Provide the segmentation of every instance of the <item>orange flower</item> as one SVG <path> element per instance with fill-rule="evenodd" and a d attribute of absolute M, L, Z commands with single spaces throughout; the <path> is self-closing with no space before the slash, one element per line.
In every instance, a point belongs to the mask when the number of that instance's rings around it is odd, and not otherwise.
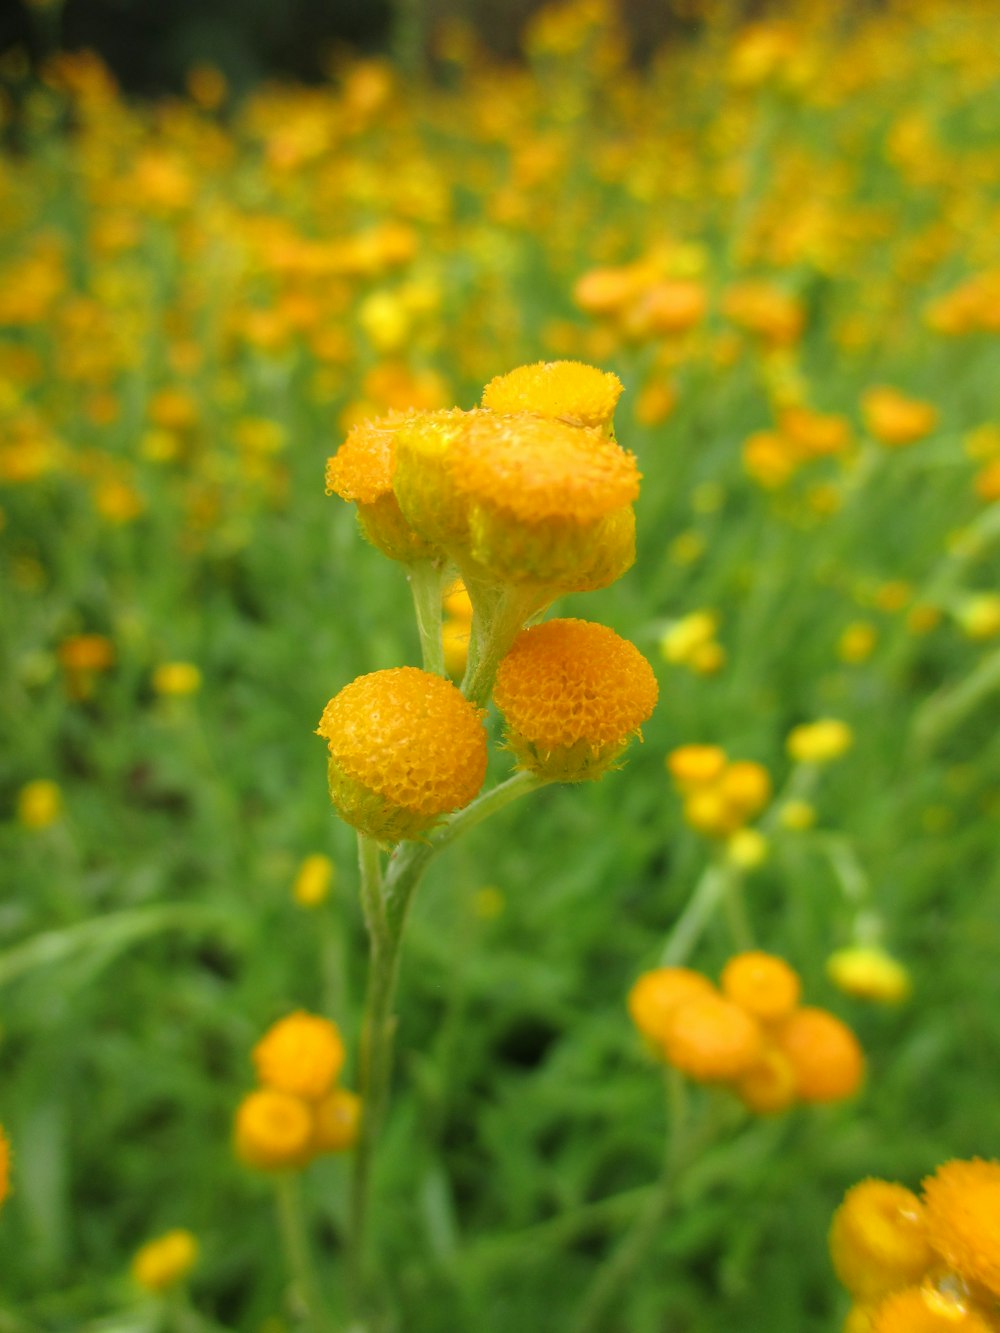
<path fill-rule="evenodd" d="M 669 1063 L 698 1082 L 727 1082 L 740 1078 L 757 1062 L 762 1048 L 762 1035 L 758 1023 L 740 1007 L 719 995 L 710 994 L 695 997 L 678 1006 L 670 1016 L 662 1037 L 663 1050 Z"/>
<path fill-rule="evenodd" d="M 820 1008 L 804 1007 L 796 1010 L 776 1033 L 777 1044 L 790 1060 L 796 1072 L 799 1098 L 808 1102 L 826 1102 L 840 1100 L 851 1096 L 859 1087 L 864 1071 L 864 1057 L 854 1033 L 834 1015 Z"/>
<path fill-rule="evenodd" d="M 722 748 L 714 745 L 691 744 L 680 747 L 672 751 L 667 757 L 666 766 L 681 791 L 713 783 L 722 773 L 726 765 L 726 754 Z"/>
<path fill-rule="evenodd" d="M 736 1080 L 733 1090 L 749 1110 L 760 1115 L 778 1114 L 793 1105 L 797 1099 L 797 1081 L 794 1068 L 785 1054 L 774 1046 L 765 1045 L 753 1065 Z"/>
<path fill-rule="evenodd" d="M 681 967 L 663 967 L 642 974 L 633 985 L 628 996 L 628 1009 L 634 1023 L 643 1035 L 655 1043 L 661 1042 L 665 1028 L 676 1008 L 681 1004 L 698 996 L 713 995 L 716 991 L 709 979 L 694 970 Z"/>
<path fill-rule="evenodd" d="M 995 1333 L 996 1324 L 957 1295 L 938 1290 L 926 1283 L 918 1287 L 913 1286 L 888 1296 L 872 1313 L 870 1326 L 872 1333 Z"/>
<path fill-rule="evenodd" d="M 927 1212 L 929 1240 L 933 1248 L 955 1272 L 968 1281 L 981 1284 L 996 1297 L 1000 1297 L 1000 1162 L 975 1158 L 967 1161 L 953 1160 L 938 1167 L 936 1174 L 923 1181 L 924 1202 Z"/>
<path fill-rule="evenodd" d="M 932 404 L 907 397 L 898 390 L 889 386 L 877 386 L 867 391 L 862 398 L 862 411 L 868 431 L 882 444 L 891 447 L 901 447 L 914 443 L 929 434 L 938 422 L 938 411 Z"/>
<path fill-rule="evenodd" d="M 782 958 L 759 951 L 749 951 L 730 958 L 722 971 L 721 988 L 726 996 L 762 1022 L 771 1023 L 788 1017 L 797 1005 L 801 990 L 801 984 L 797 973 Z"/>
<path fill-rule="evenodd" d="M 383 842 L 411 838 L 426 830 L 439 816 L 468 804 L 477 795 L 485 777 L 488 747 L 480 713 L 451 682 L 411 666 L 370 673 L 349 684 L 327 704 L 317 731 L 329 741 L 329 776 L 331 799 L 346 822 Z"/>
<path fill-rule="evenodd" d="M 314 1107 L 313 1118 L 313 1151 L 317 1153 L 330 1153 L 344 1151 L 353 1147 L 357 1140 L 362 1110 L 361 1099 L 354 1093 L 344 1088 L 335 1088 Z"/>
<path fill-rule="evenodd" d="M 577 619 L 557 619 L 523 630 L 500 665 L 493 696 L 506 722 L 508 744 L 518 757 L 519 765 L 556 781 L 577 781 L 601 777 L 652 713 L 659 692 L 650 664 L 637 649 L 606 626 Z"/>
<path fill-rule="evenodd" d="M 253 1059 L 259 1080 L 265 1086 L 311 1101 L 324 1097 L 330 1090 L 344 1063 L 346 1053 L 337 1025 L 326 1018 L 297 1010 L 271 1026 L 254 1048 Z"/>
<path fill-rule="evenodd" d="M 933 1255 L 928 1244 L 925 1211 L 917 1196 L 901 1185 L 877 1179 L 867 1179 L 851 1187 L 834 1215 L 829 1238 L 831 1258 L 839 1280 L 857 1302 L 871 1302 L 896 1289 L 919 1281 L 931 1265 Z"/>

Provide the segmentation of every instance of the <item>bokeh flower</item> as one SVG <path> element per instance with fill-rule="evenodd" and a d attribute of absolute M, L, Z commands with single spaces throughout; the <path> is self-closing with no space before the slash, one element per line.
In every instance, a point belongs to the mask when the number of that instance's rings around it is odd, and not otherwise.
<path fill-rule="evenodd" d="M 144 1244 L 134 1255 L 131 1266 L 132 1277 L 138 1285 L 151 1292 L 163 1292 L 178 1284 L 187 1276 L 197 1261 L 199 1249 L 197 1239 L 188 1229 L 174 1229 Z"/>

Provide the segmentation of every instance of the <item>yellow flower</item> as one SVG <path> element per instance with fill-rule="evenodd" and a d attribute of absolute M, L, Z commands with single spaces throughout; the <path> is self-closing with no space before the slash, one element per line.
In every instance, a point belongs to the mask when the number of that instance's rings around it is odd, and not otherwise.
<path fill-rule="evenodd" d="M 671 623 L 660 638 L 659 647 L 664 661 L 673 664 L 688 664 L 698 649 L 712 641 L 718 628 L 718 616 L 714 611 L 700 610 Z"/>
<path fill-rule="evenodd" d="M 761 951 L 748 951 L 730 958 L 724 967 L 721 978 L 721 988 L 724 995 L 763 1023 L 771 1023 L 784 1019 L 792 1013 L 798 1003 L 801 992 L 800 978 L 793 968 L 781 958 Z"/>
<path fill-rule="evenodd" d="M 857 997 L 883 1003 L 896 1003 L 908 998 L 911 988 L 910 976 L 902 964 L 878 947 L 857 945 L 836 951 L 827 960 L 826 969 L 829 979 L 843 992 Z"/>
<path fill-rule="evenodd" d="M 315 853 L 305 857 L 300 866 L 294 882 L 292 892 L 294 900 L 302 907 L 316 907 L 326 900 L 331 890 L 335 874 L 334 864 L 328 856 L 320 853 Z"/>
<path fill-rule="evenodd" d="M 996 1323 L 984 1312 L 980 1312 L 958 1293 L 938 1289 L 928 1282 L 918 1286 L 912 1286 L 889 1295 L 871 1314 L 871 1333 L 995 1333 Z"/>
<path fill-rule="evenodd" d="M 463 620 L 445 620 L 442 626 L 442 644 L 445 668 L 452 677 L 460 678 L 466 669 L 470 639 L 470 622 Z"/>
<path fill-rule="evenodd" d="M 767 804 L 772 787 L 769 773 L 762 765 L 753 761 L 740 760 L 729 763 L 719 777 L 717 788 L 727 804 L 745 820 L 754 816 Z"/>
<path fill-rule="evenodd" d="M 985 640 L 996 636 L 1000 631 L 1000 595 L 985 593 L 967 596 L 955 609 L 955 617 L 964 634 L 969 638 L 975 640 Z"/>
<path fill-rule="evenodd" d="M 1000 1162 L 975 1158 L 970 1160 L 953 1160 L 939 1166 L 934 1176 L 923 1181 L 923 1196 L 926 1209 L 930 1244 L 950 1268 L 966 1281 L 980 1284 L 996 1297 L 1000 1297 Z"/>
<path fill-rule="evenodd" d="M 331 1153 L 345 1151 L 353 1147 L 357 1140 L 362 1112 L 361 1099 L 354 1093 L 344 1088 L 334 1088 L 313 1108 L 313 1131 L 312 1148 L 315 1153 Z"/>
<path fill-rule="evenodd" d="M 768 839 L 756 829 L 740 828 L 730 835 L 726 843 L 726 857 L 729 863 L 738 869 L 746 871 L 755 869 L 766 861 L 769 851 Z"/>
<path fill-rule="evenodd" d="M 253 1060 L 260 1082 L 267 1087 L 313 1102 L 328 1094 L 344 1064 L 345 1052 L 339 1029 L 328 1019 L 302 1011 L 297 1011 L 274 1023 L 253 1049 Z"/>
<path fill-rule="evenodd" d="M 877 631 L 869 622 L 859 621 L 853 622 L 844 629 L 838 641 L 837 652 L 840 659 L 846 663 L 855 664 L 865 661 L 871 655 L 877 640 Z"/>
<path fill-rule="evenodd" d="M 839 1280 L 857 1302 L 871 1302 L 898 1288 L 917 1282 L 930 1267 L 933 1257 L 928 1241 L 924 1209 L 916 1195 L 901 1185 L 875 1179 L 867 1179 L 851 1187 L 834 1215 L 829 1236 L 830 1254 Z"/>
<path fill-rule="evenodd" d="M 309 1103 L 288 1093 L 266 1088 L 248 1094 L 237 1109 L 234 1134 L 234 1144 L 237 1155 L 248 1165 L 265 1170 L 293 1169 L 306 1165 L 312 1154 L 313 1119 Z"/>
<path fill-rule="evenodd" d="M 722 773 L 726 765 L 726 753 L 722 748 L 714 745 L 691 744 L 680 747 L 674 750 L 667 756 L 666 763 L 668 770 L 681 791 L 713 783 Z"/>
<path fill-rule="evenodd" d="M 842 756 L 853 744 L 853 732 L 847 724 L 837 719 L 822 719 L 813 723 L 803 724 L 793 729 L 787 738 L 786 747 L 791 758 L 800 763 L 825 764 Z"/>
<path fill-rule="evenodd" d="M 467 504 L 458 490 L 452 466 L 452 456 L 469 425 L 483 413 L 454 409 L 410 414 L 395 432 L 395 463 L 391 484 L 400 508 L 407 521 L 425 542 L 442 549 L 465 548 L 468 543 L 468 519 Z"/>
<path fill-rule="evenodd" d="M 481 714 L 451 682 L 416 668 L 404 667 L 371 673 L 354 680 L 327 704 L 317 731 L 328 740 L 331 801 L 345 821 L 372 837 L 388 842 L 418 836 L 442 815 L 467 805 L 478 793 L 486 774 L 487 744 Z"/>
<path fill-rule="evenodd" d="M 17 799 L 17 819 L 26 829 L 38 830 L 47 827 L 59 819 L 62 811 L 62 795 L 59 787 L 53 780 L 37 779 L 26 784 L 20 789 Z"/>
<path fill-rule="evenodd" d="M 167 696 L 182 696 L 196 693 L 201 688 L 202 678 L 200 669 L 194 664 L 187 662 L 170 662 L 159 665 L 153 672 L 152 687 L 157 694 Z"/>
<path fill-rule="evenodd" d="M 778 811 L 778 818 L 783 827 L 795 831 L 803 831 L 813 827 L 816 822 L 816 810 L 810 803 L 799 799 L 793 799 L 785 802 Z"/>
<path fill-rule="evenodd" d="M 506 722 L 507 741 L 522 767 L 558 781 L 578 781 L 599 778 L 617 758 L 653 711 L 659 691 L 652 669 L 637 648 L 606 626 L 577 619 L 555 619 L 522 631 L 499 667 L 493 697 Z"/>
<path fill-rule="evenodd" d="M 142 1287 L 153 1292 L 165 1291 L 185 1278 L 198 1259 L 198 1242 L 190 1231 L 183 1229 L 174 1229 L 143 1245 L 132 1259 L 131 1272 L 134 1280 Z"/>
<path fill-rule="evenodd" d="M 486 386 L 482 398 L 482 407 L 504 414 L 526 412 L 576 425 L 610 429 L 615 407 L 624 388 L 617 376 L 580 362 L 570 361 L 554 361 L 522 366 L 495 378 Z"/>

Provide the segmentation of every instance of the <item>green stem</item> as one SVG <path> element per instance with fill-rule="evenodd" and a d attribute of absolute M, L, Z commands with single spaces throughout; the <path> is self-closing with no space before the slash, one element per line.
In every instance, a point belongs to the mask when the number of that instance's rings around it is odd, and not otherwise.
<path fill-rule="evenodd" d="M 285 1256 L 292 1281 L 292 1299 L 296 1314 L 311 1333 L 323 1333 L 329 1326 L 312 1262 L 302 1203 L 300 1174 L 293 1171 L 282 1171 L 275 1176 L 276 1198 L 279 1224 Z"/>
<path fill-rule="evenodd" d="M 579 1316 L 574 1326 L 574 1333 L 595 1333 L 603 1326 L 608 1313 L 616 1299 L 647 1253 L 673 1201 L 673 1190 L 679 1164 L 685 1123 L 686 1089 L 683 1077 L 676 1071 L 667 1069 L 665 1078 L 668 1112 L 663 1163 L 658 1185 L 610 1257 L 599 1269 L 581 1304 Z"/>
<path fill-rule="evenodd" d="M 369 1305 L 368 1240 L 375 1149 L 388 1104 L 393 1066 L 396 1020 L 393 1010 L 406 917 L 416 888 L 431 859 L 457 836 L 545 782 L 531 773 L 518 773 L 446 820 L 431 840 L 422 843 L 407 841 L 396 846 L 383 877 L 377 843 L 359 835 L 362 903 L 369 935 L 370 959 L 359 1055 L 358 1087 L 363 1109 L 353 1164 L 347 1258 L 349 1286 L 354 1314 L 363 1319 Z"/>
<path fill-rule="evenodd" d="M 723 898 L 723 906 L 729 931 L 735 947 L 742 952 L 750 950 L 755 946 L 744 897 L 744 880 L 741 874 L 733 872 L 727 875 Z"/>
<path fill-rule="evenodd" d="M 445 573 L 438 562 L 426 560 L 413 563 L 409 568 L 408 576 L 420 640 L 424 670 L 446 677 L 442 636 L 442 598 Z"/>
<path fill-rule="evenodd" d="M 918 755 L 926 755 L 971 712 L 991 694 L 1000 689 L 1000 648 L 987 655 L 970 674 L 956 685 L 940 689 L 922 704 L 915 716 L 911 737 L 911 749 Z"/>
<path fill-rule="evenodd" d="M 706 867 L 684 909 L 668 935 L 660 960 L 661 967 L 684 965 L 696 945 L 708 923 L 727 894 L 729 883 L 734 875 L 733 869 L 721 861 Z"/>
<path fill-rule="evenodd" d="M 543 610 L 553 599 L 553 590 L 536 584 L 497 586 L 483 583 L 470 570 L 462 568 L 461 573 L 473 607 L 473 617 L 467 666 L 462 686 L 463 693 L 476 705 L 482 707 L 488 702 L 498 667 L 519 631 L 531 617 Z"/>

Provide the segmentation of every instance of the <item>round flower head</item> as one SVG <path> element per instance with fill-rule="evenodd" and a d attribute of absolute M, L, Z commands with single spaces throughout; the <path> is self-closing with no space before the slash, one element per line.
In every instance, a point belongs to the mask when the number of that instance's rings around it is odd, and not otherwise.
<path fill-rule="evenodd" d="M 291 1094 L 266 1088 L 251 1093 L 242 1100 L 236 1114 L 234 1144 L 237 1155 L 248 1165 L 265 1170 L 293 1169 L 303 1166 L 312 1155 L 313 1120 L 309 1104 Z"/>
<path fill-rule="evenodd" d="M 577 619 L 556 619 L 521 631 L 498 670 L 493 697 L 505 719 L 508 743 L 522 767 L 559 782 L 599 778 L 616 759 L 653 711 L 659 690 L 650 665 L 634 646 L 606 626 Z"/>
<path fill-rule="evenodd" d="M 889 447 L 901 447 L 914 443 L 930 433 L 937 424 L 938 413 L 933 404 L 910 398 L 891 386 L 877 386 L 867 391 L 862 400 L 862 409 L 868 431 L 880 442 Z"/>
<path fill-rule="evenodd" d="M 411 414 L 395 433 L 395 468 L 392 485 L 398 503 L 407 520 L 424 539 L 437 547 L 449 549 L 464 549 L 468 541 L 467 504 L 457 489 L 452 466 L 452 454 L 470 422 L 482 414 L 454 409 Z"/>
<path fill-rule="evenodd" d="M 880 1003 L 891 1004 L 901 1002 L 909 996 L 911 985 L 909 974 L 903 965 L 883 950 L 875 946 L 859 946 L 837 950 L 827 959 L 826 969 L 829 979 L 844 993 Z"/>
<path fill-rule="evenodd" d="M 760 1115 L 777 1114 L 786 1110 L 797 1101 L 797 1081 L 794 1069 L 787 1057 L 777 1047 L 766 1045 L 762 1049 L 756 1061 L 734 1084 L 734 1090 L 749 1110 Z"/>
<path fill-rule="evenodd" d="M 353 1147 L 357 1140 L 361 1116 L 361 1099 L 354 1093 L 344 1088 L 335 1088 L 313 1108 L 313 1151 L 317 1153 L 329 1153 L 345 1151 Z"/>
<path fill-rule="evenodd" d="M 714 987 L 706 977 L 694 970 L 680 967 L 663 967 L 642 974 L 633 985 L 628 996 L 628 1009 L 634 1023 L 643 1036 L 656 1043 L 660 1043 L 668 1021 L 678 1005 L 697 996 L 714 994 Z"/>
<path fill-rule="evenodd" d="M 930 1244 L 952 1270 L 967 1281 L 980 1284 L 996 1297 L 1000 1297 L 1000 1162 L 973 1159 L 950 1161 L 940 1166 L 934 1176 L 923 1181 L 923 1194 L 927 1215 Z"/>
<path fill-rule="evenodd" d="M 468 507 L 469 555 L 499 581 L 542 583 L 566 591 L 594 589 L 618 578 L 634 560 L 634 529 L 629 510 L 638 493 L 640 476 L 633 457 L 597 431 L 527 414 L 504 416 L 484 412 L 471 421 L 449 457 L 455 484 Z"/>
<path fill-rule="evenodd" d="M 790 1060 L 796 1072 L 799 1098 L 808 1102 L 830 1102 L 850 1097 L 859 1087 L 864 1071 L 864 1057 L 854 1033 L 834 1015 L 820 1008 L 804 1007 L 795 1011 L 778 1030 L 775 1041 Z"/>
<path fill-rule="evenodd" d="M 198 1254 L 198 1243 L 193 1234 L 186 1229 L 176 1229 L 148 1242 L 138 1250 L 132 1260 L 131 1273 L 137 1284 L 149 1291 L 159 1292 L 167 1290 L 183 1279 L 195 1264 Z"/>
<path fill-rule="evenodd" d="M 685 791 L 712 783 L 722 774 L 727 762 L 725 751 L 720 746 L 693 744 L 680 747 L 670 752 L 666 760 L 667 768 L 680 790 Z"/>
<path fill-rule="evenodd" d="M 867 1179 L 851 1187 L 834 1215 L 829 1236 L 830 1255 L 838 1278 L 857 1302 L 871 1302 L 899 1288 L 919 1281 L 930 1267 L 934 1257 L 928 1243 L 924 1209 L 916 1195 L 901 1185 L 877 1179 Z"/>
<path fill-rule="evenodd" d="M 738 1006 L 721 996 L 711 994 L 692 998 L 678 1006 L 670 1016 L 662 1037 L 662 1046 L 667 1062 L 699 1082 L 729 1082 L 742 1076 L 756 1063 L 762 1049 L 762 1035 L 758 1023 Z"/>
<path fill-rule="evenodd" d="M 416 837 L 444 814 L 469 804 L 484 782 L 487 760 L 487 743 L 480 713 L 451 682 L 416 668 L 404 667 L 375 672 L 355 679 L 326 705 L 318 731 L 329 743 L 328 772 L 332 802 L 344 820 L 367 835 L 385 842 Z"/>
<path fill-rule="evenodd" d="M 259 1080 L 265 1086 L 312 1101 L 322 1097 L 329 1091 L 343 1066 L 345 1055 L 344 1045 L 336 1025 L 328 1019 L 302 1011 L 296 1011 L 274 1024 L 254 1047 L 253 1059 Z"/>
<path fill-rule="evenodd" d="M 354 426 L 335 455 L 328 460 L 326 468 L 326 491 L 357 504 L 359 522 L 368 540 L 390 558 L 408 562 L 433 556 L 437 549 L 417 533 L 403 515 L 393 489 L 393 479 L 396 467 L 395 434 L 408 419 L 406 414 L 394 414 Z"/>
<path fill-rule="evenodd" d="M 728 764 L 719 778 L 718 789 L 728 805 L 738 812 L 743 819 L 753 818 L 766 804 L 771 794 L 771 782 L 769 772 L 757 762 L 740 760 Z"/>
<path fill-rule="evenodd" d="M 721 977 L 721 989 L 726 996 L 762 1022 L 771 1023 L 788 1017 L 797 1005 L 801 991 L 801 984 L 797 973 L 781 958 L 759 951 L 750 951 L 732 957 L 726 964 Z"/>
<path fill-rule="evenodd" d="M 498 413 L 526 412 L 576 425 L 591 426 L 610 432 L 614 409 L 624 388 L 617 376 L 582 363 L 573 361 L 555 361 L 522 366 L 495 378 L 484 388 L 482 406 Z"/>
<path fill-rule="evenodd" d="M 847 724 L 837 719 L 823 719 L 816 722 L 797 726 L 788 734 L 786 747 L 791 758 L 799 763 L 824 764 L 841 757 L 853 745 L 853 732 Z"/>
<path fill-rule="evenodd" d="M 913 1286 L 891 1294 L 873 1311 L 870 1325 L 871 1333 L 996 1333 L 997 1323 L 956 1294 L 940 1290 L 926 1282 L 918 1286 Z"/>

